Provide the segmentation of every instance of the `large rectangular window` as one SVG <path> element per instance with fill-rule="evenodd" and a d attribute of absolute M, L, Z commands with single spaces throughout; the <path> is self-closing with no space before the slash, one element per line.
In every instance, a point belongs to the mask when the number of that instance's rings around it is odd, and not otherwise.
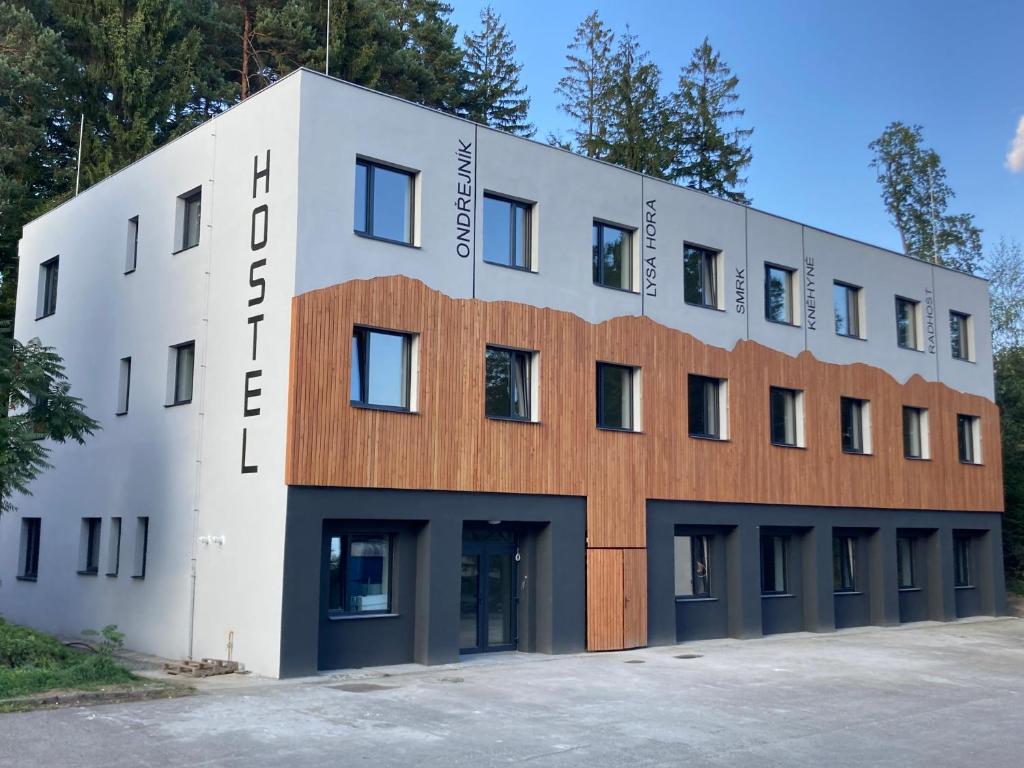
<path fill-rule="evenodd" d="M 963 463 L 976 464 L 980 463 L 980 434 L 978 417 L 964 414 L 957 414 L 957 431 L 959 460 Z"/>
<path fill-rule="evenodd" d="M 726 435 L 726 380 L 690 374 L 688 378 L 688 408 L 689 434 L 694 437 L 717 439 L 724 439 Z"/>
<path fill-rule="evenodd" d="M 677 597 L 710 597 L 709 564 L 710 536 L 693 536 L 675 535 L 674 542 L 675 593 Z"/>
<path fill-rule="evenodd" d="M 101 526 L 101 518 L 95 517 L 82 518 L 80 552 L 79 573 L 93 575 L 98 573 L 99 565 Z"/>
<path fill-rule="evenodd" d="M 919 341 L 918 324 L 919 302 L 901 297 L 896 297 L 896 318 L 897 340 L 899 347 L 914 350 L 920 350 Z"/>
<path fill-rule="evenodd" d="M 604 363 L 597 363 L 597 426 L 601 428 L 629 431 L 635 429 L 634 406 L 634 378 L 637 370 L 631 367 Z"/>
<path fill-rule="evenodd" d="M 844 452 L 861 454 L 870 453 L 870 427 L 869 410 L 870 406 L 868 401 L 849 397 L 841 397 L 840 403 L 841 419 L 841 447 Z"/>
<path fill-rule="evenodd" d="M 802 392 L 798 390 L 779 387 L 770 387 L 770 439 L 773 444 L 788 447 L 798 447 L 803 445 L 802 426 Z"/>
<path fill-rule="evenodd" d="M 684 245 L 684 299 L 687 304 L 712 308 L 719 308 L 718 289 L 718 252 L 691 245 Z"/>
<path fill-rule="evenodd" d="M 180 250 L 184 250 L 199 245 L 201 228 L 201 189 L 197 189 L 181 197 L 182 218 Z"/>
<path fill-rule="evenodd" d="M 392 536 L 387 534 L 349 534 L 341 536 L 331 536 L 329 542 L 329 576 L 328 609 L 330 613 L 351 614 L 378 614 L 391 612 L 391 595 L 390 591 Z"/>
<path fill-rule="evenodd" d="M 127 239 L 124 273 L 128 274 L 135 271 L 137 265 L 138 247 L 138 237 L 139 217 L 135 216 L 128 220 Z"/>
<path fill-rule="evenodd" d="M 17 576 L 22 579 L 33 580 L 38 578 L 41 525 L 41 518 L 35 517 L 23 517 L 21 521 L 20 564 Z"/>
<path fill-rule="evenodd" d="M 928 418 L 928 413 L 926 409 L 912 406 L 903 406 L 903 428 L 904 456 L 909 459 L 929 459 Z"/>
<path fill-rule="evenodd" d="M 632 290 L 632 232 L 626 229 L 595 221 L 592 232 L 593 264 L 593 281 L 597 284 L 623 290 Z"/>
<path fill-rule="evenodd" d="M 970 537 L 961 535 L 956 535 L 953 540 L 954 546 L 954 583 L 955 587 L 968 587 L 972 586 L 971 560 L 971 541 Z"/>
<path fill-rule="evenodd" d="M 414 173 L 360 159 L 356 162 L 354 232 L 367 236 L 408 244 L 413 243 Z"/>
<path fill-rule="evenodd" d="M 148 562 L 148 545 L 150 522 L 150 518 L 147 516 L 136 517 L 135 548 L 133 578 L 140 579 L 144 579 L 146 575 Z"/>
<path fill-rule="evenodd" d="M 786 267 L 765 263 L 765 318 L 772 322 L 794 325 L 794 293 L 793 289 L 794 275 L 794 270 Z"/>
<path fill-rule="evenodd" d="M 488 417 L 528 421 L 532 419 L 531 398 L 532 387 L 531 374 L 533 353 L 525 351 L 491 346 L 487 346 L 486 351 L 485 368 L 485 412 Z"/>
<path fill-rule="evenodd" d="M 970 315 L 955 311 L 950 311 L 950 328 L 951 350 L 952 357 L 959 360 L 970 361 L 972 352 L 969 338 L 970 322 Z"/>
<path fill-rule="evenodd" d="M 350 393 L 350 400 L 353 405 L 404 411 L 410 410 L 412 355 L 413 338 L 411 334 L 358 327 L 353 329 Z"/>
<path fill-rule="evenodd" d="M 775 594 L 788 594 L 787 564 L 787 552 L 789 537 L 780 535 L 771 535 L 763 534 L 761 538 L 761 580 L 762 594 L 768 595 Z"/>
<path fill-rule="evenodd" d="M 193 394 L 194 364 L 195 354 L 195 341 L 189 341 L 171 348 L 173 372 L 172 387 L 170 404 L 175 405 L 187 404 L 191 402 Z"/>
<path fill-rule="evenodd" d="M 107 567 L 106 576 L 117 576 L 119 571 L 121 537 L 122 517 L 111 517 L 108 535 Z"/>
<path fill-rule="evenodd" d="M 914 541 L 912 537 L 900 535 L 897 539 L 897 567 L 898 587 L 902 589 L 916 588 L 916 578 L 914 556 Z"/>
<path fill-rule="evenodd" d="M 493 195 L 485 194 L 483 213 L 483 257 L 486 262 L 528 271 L 532 269 L 530 248 L 531 242 L 531 205 Z"/>
<path fill-rule="evenodd" d="M 833 580 L 835 592 L 851 592 L 856 590 L 855 576 L 856 570 L 856 538 L 849 536 L 833 536 Z"/>
<path fill-rule="evenodd" d="M 860 303 L 862 288 L 835 280 L 833 288 L 833 303 L 836 334 L 856 338 L 862 338 Z"/>
<path fill-rule="evenodd" d="M 131 357 L 125 357 L 120 360 L 119 367 L 118 390 L 116 411 L 116 415 L 123 415 L 128 413 L 129 407 L 130 388 L 131 380 L 131 367 L 132 361 Z"/>
<path fill-rule="evenodd" d="M 39 270 L 39 281 L 37 295 L 37 320 L 54 314 L 56 309 L 59 268 L 59 257 L 54 257 L 41 264 Z"/>

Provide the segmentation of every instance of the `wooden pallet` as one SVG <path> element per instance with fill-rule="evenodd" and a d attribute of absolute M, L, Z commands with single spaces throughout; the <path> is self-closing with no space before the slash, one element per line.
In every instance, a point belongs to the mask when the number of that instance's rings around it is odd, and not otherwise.
<path fill-rule="evenodd" d="M 215 659 L 204 658 L 199 661 L 189 660 L 178 662 L 165 662 L 163 668 L 168 674 L 186 676 L 195 678 L 234 673 L 239 672 L 240 666 L 238 662 Z"/>

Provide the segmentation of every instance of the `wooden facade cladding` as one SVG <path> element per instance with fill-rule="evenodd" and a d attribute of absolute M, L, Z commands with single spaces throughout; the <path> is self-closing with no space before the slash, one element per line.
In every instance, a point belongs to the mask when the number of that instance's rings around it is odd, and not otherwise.
<path fill-rule="evenodd" d="M 998 408 L 991 401 L 915 377 L 902 385 L 877 367 L 822 363 L 806 351 L 795 358 L 746 340 L 727 350 L 706 345 L 690 335 L 632 315 L 594 325 L 566 312 L 515 303 L 450 298 L 412 279 L 396 276 L 349 282 L 294 297 L 286 482 L 295 485 L 472 491 L 585 496 L 587 501 L 588 587 L 588 641 L 591 648 L 642 645 L 646 635 L 631 591 L 645 592 L 646 569 L 637 565 L 645 547 L 645 503 L 648 498 L 773 504 L 970 511 L 1003 510 Z M 416 414 L 354 408 L 348 403 L 352 325 L 374 326 L 418 334 Z M 539 423 L 490 420 L 484 416 L 484 348 L 489 343 L 539 352 Z M 597 360 L 640 367 L 642 432 L 601 431 L 595 425 Z M 728 441 L 692 439 L 687 430 L 687 375 L 693 373 L 728 379 Z M 805 448 L 780 448 L 769 443 L 769 387 L 775 385 L 804 390 Z M 845 455 L 840 448 L 840 396 L 869 400 L 873 454 Z M 930 461 L 903 458 L 902 405 L 929 408 Z M 957 413 L 980 416 L 983 464 L 966 466 L 957 460 Z M 618 600 L 614 620 L 598 607 Z"/>

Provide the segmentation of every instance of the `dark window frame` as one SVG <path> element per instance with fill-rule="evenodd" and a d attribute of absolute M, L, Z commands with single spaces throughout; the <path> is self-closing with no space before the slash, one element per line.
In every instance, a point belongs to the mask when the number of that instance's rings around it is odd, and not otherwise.
<path fill-rule="evenodd" d="M 635 377 L 638 369 L 632 366 L 616 363 L 597 361 L 595 381 L 596 385 L 596 425 L 599 429 L 620 432 L 636 432 L 636 414 Z M 628 426 L 619 426 L 602 424 L 602 417 L 604 401 L 602 382 L 602 372 L 608 369 L 620 369 L 628 372 L 628 387 L 629 399 L 627 412 L 629 419 Z"/>
<path fill-rule="evenodd" d="M 977 465 L 981 464 L 976 447 L 976 440 L 981 437 L 975 433 L 980 427 L 980 418 L 974 415 L 957 413 L 957 444 L 959 461 L 963 464 Z"/>
<path fill-rule="evenodd" d="M 953 538 L 954 560 L 954 587 L 959 588 L 969 588 L 974 587 L 971 551 L 971 536 L 956 534 Z"/>
<path fill-rule="evenodd" d="M 34 581 L 38 580 L 41 534 L 41 517 L 22 517 L 22 543 L 21 562 L 17 577 L 19 580 Z"/>
<path fill-rule="evenodd" d="M 366 168 L 366 182 L 364 203 L 364 219 L 361 230 L 358 222 L 353 221 L 353 231 L 357 236 L 415 248 L 416 208 L 416 179 L 418 172 L 379 161 L 357 156 L 355 165 Z M 402 240 L 373 233 L 374 211 L 374 179 L 377 168 L 403 175 L 408 179 L 408 207 L 409 227 L 406 239 Z"/>
<path fill-rule="evenodd" d="M 130 274 L 136 271 L 137 267 L 138 251 L 138 236 L 139 232 L 140 216 L 136 215 L 128 219 L 128 222 L 132 236 L 125 266 L 124 275 Z"/>
<path fill-rule="evenodd" d="M 83 517 L 82 521 L 84 525 L 85 545 L 85 558 L 78 573 L 82 575 L 97 575 L 99 571 L 99 565 L 101 545 L 102 517 Z"/>
<path fill-rule="evenodd" d="M 118 576 L 120 567 L 121 544 L 123 533 L 123 518 L 119 516 L 114 516 L 110 518 L 109 526 L 112 533 L 115 529 L 115 521 L 117 521 L 116 526 L 116 537 L 111 534 L 110 539 L 110 545 L 115 547 L 113 569 L 106 572 L 105 576 L 114 577 Z M 108 554 L 108 565 L 109 563 L 109 552 Z"/>
<path fill-rule="evenodd" d="M 690 551 L 690 581 L 693 590 L 691 594 L 675 594 L 677 600 L 695 600 L 708 599 L 712 597 L 711 583 L 710 579 L 711 573 L 710 555 L 712 550 L 711 535 L 696 533 L 681 533 L 674 535 L 674 539 L 684 537 L 689 539 Z M 702 589 L 698 590 L 698 583 L 702 585 Z M 703 575 L 699 572 L 703 565 Z"/>
<path fill-rule="evenodd" d="M 195 340 L 173 345 L 174 355 L 173 382 L 171 389 L 171 406 L 187 405 L 191 403 L 194 395 L 195 357 L 196 345 Z M 181 393 L 179 389 L 180 380 L 179 373 L 182 363 L 182 356 L 185 350 L 191 350 L 191 362 L 192 368 L 187 398 L 180 397 Z"/>
<path fill-rule="evenodd" d="M 41 304 L 38 308 L 36 321 L 54 315 L 57 307 L 58 286 L 59 280 L 59 266 L 60 256 L 56 255 L 40 264 L 40 278 L 42 294 Z"/>
<path fill-rule="evenodd" d="M 136 540 L 136 560 L 134 567 L 133 579 L 141 580 L 145 579 L 148 565 L 148 545 L 150 525 L 150 516 L 138 516 L 136 519 L 136 539 L 137 539 L 141 531 L 142 538 L 140 550 L 140 542 Z"/>
<path fill-rule="evenodd" d="M 857 577 L 856 573 L 857 557 L 857 537 L 845 534 L 833 534 L 833 593 L 851 593 L 857 591 Z"/>
<path fill-rule="evenodd" d="M 916 544 L 915 537 L 897 535 L 897 583 L 898 589 L 912 590 L 917 588 Z M 909 576 L 909 581 L 905 582 L 903 578 L 904 572 L 904 565 Z M 904 559 L 904 541 L 906 545 L 907 557 Z"/>
<path fill-rule="evenodd" d="M 970 315 L 956 310 L 950 310 L 950 327 L 951 355 L 953 359 L 965 362 L 972 362 L 972 351 L 970 337 Z M 960 326 L 960 330 L 954 335 L 953 326 L 955 322 Z M 955 343 L 959 337 L 960 343 L 959 348 Z"/>
<path fill-rule="evenodd" d="M 723 433 L 724 422 L 722 388 L 726 381 L 725 379 L 697 374 L 688 374 L 687 386 L 688 433 L 691 438 L 714 440 L 724 440 Z M 706 424 L 708 412 L 707 407 L 707 399 L 709 390 L 713 392 L 714 404 L 713 411 L 713 429 L 695 430 L 695 416 L 701 415 L 701 421 Z M 703 407 L 698 414 L 695 410 L 694 391 L 696 386 L 700 387 Z"/>
<path fill-rule="evenodd" d="M 129 411 L 130 403 L 132 360 L 131 356 L 127 356 L 119 360 L 118 401 L 118 406 L 115 415 L 120 416 L 126 415 Z M 126 370 L 125 383 L 125 388 L 123 402 L 121 399 L 121 374 L 122 370 Z"/>
<path fill-rule="evenodd" d="M 690 243 L 684 243 L 684 301 L 687 305 L 716 310 L 720 310 L 719 297 L 720 291 L 718 270 L 721 251 L 708 248 Z M 686 280 L 688 272 L 687 267 L 687 261 L 692 255 L 700 258 L 700 276 L 698 289 L 701 296 L 701 301 L 691 301 L 688 297 L 688 289 Z M 706 293 L 709 287 L 712 295 L 709 302 Z"/>
<path fill-rule="evenodd" d="M 843 453 L 855 455 L 870 455 L 868 448 L 868 431 L 870 427 L 868 415 L 870 401 L 856 397 L 840 396 L 840 426 L 841 448 Z M 854 418 L 859 419 L 859 431 L 855 429 Z M 848 426 L 847 418 L 851 419 Z"/>
<path fill-rule="evenodd" d="M 201 219 L 202 187 L 200 186 L 180 196 L 183 207 L 181 237 L 177 253 L 196 247 L 200 244 L 202 227 Z M 194 204 L 199 205 L 195 223 L 194 241 L 193 241 L 189 215 L 190 207 Z"/>
<path fill-rule="evenodd" d="M 794 279 L 798 269 L 767 261 L 764 264 L 764 316 L 766 321 L 776 324 L 792 327 L 799 327 L 796 314 L 796 303 Z M 785 273 L 786 277 L 785 310 L 786 319 L 782 320 L 776 319 L 771 316 L 769 310 L 771 305 L 770 298 L 770 274 L 773 270 Z"/>
<path fill-rule="evenodd" d="M 846 302 L 847 327 L 853 327 L 853 332 L 843 332 L 838 329 L 838 317 L 835 318 L 836 335 L 841 337 L 862 340 L 866 339 L 862 332 L 861 299 L 863 287 L 847 282 L 839 280 L 833 280 L 833 303 L 835 299 L 835 287 L 843 288 Z M 833 313 L 835 317 L 835 306 Z"/>
<path fill-rule="evenodd" d="M 352 335 L 356 342 L 357 359 L 350 360 L 350 378 L 353 374 L 354 367 L 358 365 L 359 377 L 359 399 L 352 399 L 351 377 L 349 388 L 351 406 L 362 409 L 381 410 L 404 413 L 412 413 L 413 391 L 413 343 L 415 334 L 407 332 L 362 325 L 354 325 Z M 403 342 L 402 357 L 403 405 L 397 406 L 369 402 L 369 388 L 371 353 L 371 333 L 401 338 Z"/>
<path fill-rule="evenodd" d="M 533 250 L 532 246 L 533 224 L 533 212 L 534 204 L 512 198 L 495 193 L 485 192 L 483 208 L 485 218 L 486 212 L 487 200 L 503 203 L 511 207 L 513 213 L 510 219 L 510 230 L 509 234 L 510 250 L 514 257 L 516 250 L 517 232 L 515 211 L 520 210 L 524 212 L 525 229 L 523 246 L 524 266 L 489 259 L 486 248 L 484 248 L 482 259 L 487 264 L 513 269 L 522 272 L 533 272 Z"/>
<path fill-rule="evenodd" d="M 896 329 L 896 336 L 897 346 L 901 349 L 912 351 L 923 352 L 920 346 L 921 340 L 918 326 L 919 322 L 920 301 L 896 294 L 894 302 Z M 912 345 L 905 344 L 900 338 L 900 309 L 903 304 L 909 305 L 912 310 L 912 314 L 910 327 L 913 335 L 912 341 Z"/>
<path fill-rule="evenodd" d="M 326 606 L 328 618 L 355 618 L 396 614 L 393 586 L 394 578 L 395 543 L 399 539 L 395 531 L 351 531 L 325 535 L 327 563 L 327 583 Z M 386 580 L 388 585 L 387 605 L 384 609 L 368 611 L 351 611 L 344 608 L 332 608 L 331 539 L 340 539 L 340 557 L 338 571 L 339 582 L 338 595 L 341 606 L 347 605 L 346 595 L 348 558 L 350 558 L 350 548 L 353 538 L 384 538 L 387 542 Z"/>
<path fill-rule="evenodd" d="M 925 424 L 927 409 L 922 407 L 904 405 L 902 408 L 903 454 L 905 459 L 916 460 L 927 460 L 928 454 L 929 453 L 926 449 L 926 444 L 928 437 L 925 432 Z M 914 455 L 910 450 L 908 441 L 907 417 L 909 412 L 916 414 L 917 423 L 918 453 Z"/>
<path fill-rule="evenodd" d="M 761 592 L 762 596 L 777 596 L 790 594 L 790 575 L 789 550 L 791 536 L 785 534 L 769 533 L 761 533 L 760 550 Z M 775 547 L 773 543 L 777 540 L 781 540 L 782 544 L 781 550 L 782 554 L 782 589 L 766 589 L 769 573 L 765 563 L 771 562 L 771 576 L 776 575 L 775 562 Z M 770 559 L 765 557 L 766 545 L 768 541 L 772 542 Z M 773 578 L 769 580 L 773 583 L 777 580 Z"/>
<path fill-rule="evenodd" d="M 802 448 L 800 422 L 801 396 L 804 390 L 773 385 L 769 387 L 769 435 L 771 444 L 779 447 L 792 448 Z M 793 396 L 793 429 L 794 441 L 790 442 L 776 439 L 775 422 L 775 393 L 783 393 Z"/>
<path fill-rule="evenodd" d="M 530 422 L 534 421 L 533 383 L 533 362 L 536 352 L 507 346 L 492 344 L 486 344 L 485 349 L 485 369 L 484 392 L 485 417 L 490 419 L 523 422 Z M 526 413 L 522 416 L 512 413 L 515 400 L 516 384 L 516 378 L 513 374 L 509 378 L 509 386 L 508 397 L 510 414 L 496 414 L 488 411 L 489 405 L 487 395 L 487 368 L 490 360 L 487 354 L 492 351 L 505 353 L 509 355 L 508 361 L 510 372 L 514 370 L 516 358 L 521 359 L 525 374 L 525 391 L 522 395 Z"/>
<path fill-rule="evenodd" d="M 634 274 L 634 240 L 636 229 L 598 219 L 594 219 L 592 223 L 593 279 L 594 285 L 604 288 L 630 293 L 636 293 Z M 628 277 L 628 287 L 612 284 L 604 281 L 604 258 L 596 258 L 597 254 L 604 253 L 604 233 L 606 229 L 612 229 L 623 233 L 626 238 L 626 264 L 619 269 L 624 269 Z M 593 244 L 593 238 L 594 230 L 597 230 L 597 245 Z"/>

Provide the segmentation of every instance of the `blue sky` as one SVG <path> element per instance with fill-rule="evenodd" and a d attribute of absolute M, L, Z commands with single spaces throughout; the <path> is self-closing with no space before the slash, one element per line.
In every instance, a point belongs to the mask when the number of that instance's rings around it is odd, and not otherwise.
<path fill-rule="evenodd" d="M 579 21 L 596 8 L 607 25 L 620 32 L 628 23 L 662 69 L 664 89 L 673 88 L 679 71 L 706 34 L 740 79 L 741 104 L 747 111 L 745 122 L 755 128 L 748 191 L 756 207 L 861 240 L 896 249 L 900 242 L 882 207 L 867 145 L 892 120 L 922 124 L 926 143 L 939 151 L 956 194 L 951 212 L 972 212 L 983 229 L 986 252 L 1001 235 L 1024 241 L 1024 171 L 1013 174 L 1005 161 L 1024 109 L 1024 0 L 982 0 L 978 2 L 935 0 L 780 1 L 660 0 L 625 2 L 609 0 L 492 0 L 517 45 L 532 100 L 531 117 L 542 139 L 551 130 L 566 133 L 571 123 L 559 110 L 554 88 L 564 69 L 566 48 Z M 484 0 L 451 0 L 460 30 L 475 29 Z"/>

